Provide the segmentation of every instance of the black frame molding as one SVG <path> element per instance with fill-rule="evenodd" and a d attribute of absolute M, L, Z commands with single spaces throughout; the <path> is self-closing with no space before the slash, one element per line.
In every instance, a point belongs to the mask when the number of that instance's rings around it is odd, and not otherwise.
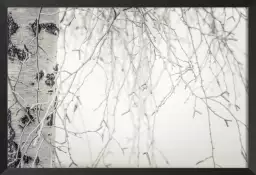
<path fill-rule="evenodd" d="M 253 102 L 256 97 L 256 86 L 255 79 L 252 75 L 256 72 L 255 65 L 256 67 L 256 51 L 255 47 L 256 43 L 256 7 L 252 0 L 230 0 L 230 2 L 226 0 L 195 0 L 191 1 L 187 0 L 151 0 L 153 1 L 145 0 L 127 0 L 123 1 L 117 0 L 62 0 L 45 0 L 41 1 L 31 0 L 1 0 L 0 3 L 0 60 L 0 69 L 1 81 L 0 90 L 1 108 L 2 106 L 0 121 L 0 137 L 2 141 L 0 143 L 0 173 L 7 175 L 15 174 L 26 175 L 35 174 L 39 175 L 48 174 L 48 175 L 59 174 L 67 175 L 74 174 L 80 175 L 85 174 L 98 175 L 107 173 L 115 175 L 120 174 L 126 175 L 133 173 L 139 174 L 144 173 L 148 175 L 159 174 L 165 175 L 170 174 L 184 175 L 187 174 L 192 175 L 196 174 L 203 175 L 209 174 L 216 175 L 256 174 L 256 109 Z M 249 131 L 248 139 L 249 145 L 249 161 L 248 168 L 169 168 L 171 169 L 165 168 L 154 169 L 146 168 L 133 169 L 123 168 L 124 169 L 116 168 L 100 168 L 94 169 L 90 168 L 86 169 L 77 168 L 63 169 L 48 168 L 40 169 L 7 169 L 7 88 L 7 8 L 10 7 L 42 7 L 79 7 L 77 6 L 85 7 L 128 7 L 132 6 L 149 7 L 199 7 L 204 6 L 208 7 L 212 6 L 217 7 L 228 7 L 232 6 L 241 7 L 249 7 L 248 39 L 249 59 L 249 93 L 247 104 L 248 108 Z"/>

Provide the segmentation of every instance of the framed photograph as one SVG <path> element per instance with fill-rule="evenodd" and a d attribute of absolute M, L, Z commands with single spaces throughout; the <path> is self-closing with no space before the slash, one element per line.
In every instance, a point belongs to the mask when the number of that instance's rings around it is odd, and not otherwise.
<path fill-rule="evenodd" d="M 71 174 L 101 174 L 105 173 L 118 174 L 123 173 L 172 174 L 256 174 L 255 132 L 255 120 L 252 100 L 254 85 L 252 76 L 254 51 L 255 9 L 251 4 L 243 4 L 238 1 L 233 3 L 233 7 L 225 3 L 201 5 L 182 2 L 178 3 L 170 3 L 159 1 L 160 4 L 147 2 L 142 6 L 139 1 L 135 3 L 129 2 L 124 3 L 111 1 L 107 3 L 52 1 L 14 1 L 4 2 L 1 8 L 2 39 L 1 46 L 1 70 L 4 76 L 1 88 L 2 98 L 1 136 L 2 140 L 1 172 L 8 174 Z"/>

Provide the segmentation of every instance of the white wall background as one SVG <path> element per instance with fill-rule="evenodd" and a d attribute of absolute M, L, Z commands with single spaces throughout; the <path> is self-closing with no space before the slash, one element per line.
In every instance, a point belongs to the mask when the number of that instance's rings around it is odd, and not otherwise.
<path fill-rule="evenodd" d="M 106 97 L 106 92 L 109 88 L 112 72 L 114 76 L 115 82 L 109 98 L 107 115 L 110 133 L 115 129 L 112 140 L 105 150 L 105 159 L 100 161 L 97 167 L 105 167 L 104 164 L 110 164 L 114 167 L 137 167 L 137 152 L 133 155 L 129 163 L 135 131 L 133 125 L 133 115 L 129 113 L 122 115 L 129 109 L 130 101 L 127 95 L 131 92 L 134 75 L 129 72 L 128 79 L 120 93 L 115 115 L 112 114 L 116 103 L 115 97 L 129 68 L 129 57 L 123 45 L 123 38 L 130 38 L 125 35 L 125 30 L 121 30 L 120 36 L 114 36 L 115 40 L 113 42 L 116 59 L 115 64 L 107 64 L 114 58 L 109 49 L 109 37 L 106 41 L 99 56 L 104 60 L 105 64 L 97 58 L 98 49 L 93 57 L 80 71 L 75 79 L 70 91 L 74 92 L 84 80 L 84 83 L 78 92 L 80 101 L 74 98 L 67 111 L 71 124 L 66 119 L 67 130 L 77 132 L 93 131 L 99 128 L 104 115 L 105 102 L 95 111 L 94 111 Z M 205 105 L 198 98 L 196 108 L 202 115 L 197 114 L 193 119 L 194 96 L 185 103 L 189 94 L 189 90 L 184 88 L 184 83 L 180 83 L 176 88 L 174 93 L 160 109 L 155 118 L 155 163 L 154 167 L 171 167 L 175 168 L 196 167 L 214 167 L 211 158 L 196 166 L 197 162 L 211 156 L 211 147 L 209 134 L 208 117 Z M 75 18 L 68 28 L 64 37 L 64 24 L 68 24 L 74 15 L 72 10 L 67 11 L 67 16 L 63 22 L 58 42 L 58 53 L 57 60 L 60 65 L 64 62 L 62 70 L 73 72 L 88 59 L 96 42 L 108 28 L 102 28 L 100 23 L 96 25 L 96 31 L 90 41 L 82 45 L 79 60 L 79 52 L 73 50 L 78 50 L 86 37 L 86 30 L 93 28 L 93 22 L 87 20 L 92 14 L 77 9 Z M 237 126 L 235 120 L 224 108 L 212 103 L 212 108 L 222 116 L 232 120 L 227 127 L 224 121 L 211 113 L 212 132 L 215 162 L 222 167 L 248 167 L 241 153 L 241 148 Z M 73 160 L 81 167 L 91 167 L 101 150 L 108 141 L 109 133 L 103 124 L 98 133 L 104 133 L 103 139 L 95 132 L 77 135 L 80 139 L 68 133 L 70 143 L 70 150 Z M 167 71 L 162 72 L 165 63 L 160 59 L 156 59 L 152 74 L 152 84 L 156 84 L 157 80 L 160 80 L 158 86 L 152 90 L 157 104 L 166 96 L 172 87 Z M 242 74 L 245 75 L 247 71 L 246 62 L 248 57 L 243 53 L 247 53 L 247 25 L 242 19 L 235 32 L 236 42 L 230 41 L 230 47 L 232 46 L 239 61 L 245 65 Z M 149 136 L 147 132 L 147 120 L 141 113 L 144 108 L 133 108 L 136 119 L 139 115 L 141 119 L 140 140 L 140 149 L 139 167 L 149 167 L 147 156 L 142 154 L 147 151 L 147 141 Z M 238 77 L 236 80 L 237 104 L 241 108 L 238 112 L 231 104 L 230 109 L 238 119 L 247 124 L 247 95 L 241 81 Z M 183 47 L 191 54 L 193 50 L 188 38 L 189 34 L 183 24 L 175 13 L 171 13 L 170 20 L 173 27 L 181 38 Z M 232 75 L 226 67 L 226 80 L 230 96 L 230 102 L 234 102 Z M 73 94 L 69 93 L 58 111 L 59 115 L 64 120 L 66 106 L 72 99 Z M 57 151 L 61 164 L 65 167 L 70 165 L 70 154 Z M 207 94 L 216 95 L 221 93 L 215 80 L 207 90 Z M 160 36 L 156 34 L 157 46 L 167 58 L 168 54 L 165 44 L 160 40 Z M 151 95 L 147 101 L 145 111 L 149 114 L 154 111 L 154 101 Z M 65 133 L 63 129 L 56 128 L 56 141 L 61 142 L 65 140 Z M 243 146 L 247 149 L 247 132 L 244 126 L 240 125 Z M 198 53 L 199 63 L 205 59 L 207 49 L 204 43 Z M 205 82 L 213 80 L 210 69 L 206 69 L 201 73 Z M 176 48 L 176 55 L 183 60 L 184 56 L 176 41 L 171 39 L 171 43 Z M 139 73 L 138 78 L 148 78 L 148 71 L 146 63 L 141 64 L 145 70 Z M 60 92 L 65 94 L 71 83 L 72 77 L 65 83 L 61 85 Z M 200 34 L 194 31 L 193 35 L 195 44 L 199 43 Z M 67 77 L 68 73 L 62 72 L 59 82 Z M 61 121 L 57 115 L 56 125 L 63 128 Z M 149 52 L 144 49 L 144 55 L 153 60 Z M 140 94 L 141 99 L 149 94 L 149 90 Z M 191 15 L 189 19 L 191 23 L 195 21 L 196 15 Z M 168 70 L 173 74 L 177 69 L 168 66 Z M 193 76 L 188 73 L 184 76 L 187 80 Z M 227 8 L 227 15 L 232 15 L 232 10 Z M 178 76 L 173 76 L 173 80 L 176 85 Z M 74 105 L 78 104 L 77 110 L 73 113 Z M 123 154 L 119 144 L 126 149 Z M 158 14 L 164 13 L 164 9 L 159 9 Z M 230 28 L 236 24 L 230 20 Z M 223 64 L 222 57 L 218 55 L 219 61 Z M 90 72 L 92 73 L 85 79 L 83 78 Z M 135 141 L 135 151 L 138 151 L 137 145 Z M 144 48 L 134 48 L 139 51 Z M 63 45 L 65 36 L 66 46 Z M 60 12 L 60 19 L 64 14 Z M 105 75 L 108 74 L 108 82 Z M 66 57 L 65 55 L 64 46 L 66 49 Z M 196 92 L 201 96 L 200 91 Z M 154 87 L 149 85 L 149 89 Z M 65 151 L 69 149 L 63 147 Z"/>

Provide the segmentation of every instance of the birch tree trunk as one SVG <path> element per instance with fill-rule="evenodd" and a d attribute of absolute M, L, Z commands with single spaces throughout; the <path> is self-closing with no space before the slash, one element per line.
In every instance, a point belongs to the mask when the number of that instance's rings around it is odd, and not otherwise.
<path fill-rule="evenodd" d="M 9 8 L 8 12 L 18 26 L 18 30 L 14 34 L 10 36 L 9 44 L 11 43 L 21 53 L 27 53 L 23 60 L 15 54 L 12 56 L 8 55 L 8 109 L 11 115 L 10 116 L 9 131 L 13 129 L 14 133 L 12 133 L 13 139 L 8 141 L 8 148 L 10 145 L 17 145 L 12 150 L 15 155 L 10 157 L 11 153 L 8 152 L 8 167 L 30 167 L 52 167 L 52 149 L 54 145 L 55 136 L 54 131 L 51 126 L 46 125 L 43 130 L 42 134 L 39 138 L 37 131 L 39 122 L 43 117 L 49 104 L 52 99 L 52 92 L 54 92 L 54 85 L 52 86 L 47 85 L 47 74 L 51 74 L 55 71 L 53 69 L 56 64 L 57 38 L 56 31 L 49 31 L 49 28 L 45 28 L 38 32 L 38 37 L 34 35 L 33 31 L 30 24 L 34 23 L 37 18 L 40 24 L 56 24 L 58 27 L 58 9 L 54 8 Z M 45 73 L 39 83 L 38 82 L 36 76 L 40 71 Z M 35 119 L 29 123 L 27 114 L 29 114 Z M 51 115 L 46 122 L 53 122 L 54 115 Z M 38 143 L 34 142 L 38 138 Z M 14 52 L 15 49 L 9 52 Z"/>

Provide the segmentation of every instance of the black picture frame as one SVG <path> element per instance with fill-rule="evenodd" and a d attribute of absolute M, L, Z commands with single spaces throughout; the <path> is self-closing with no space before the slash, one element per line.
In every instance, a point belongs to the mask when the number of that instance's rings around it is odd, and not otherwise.
<path fill-rule="evenodd" d="M 124 175 L 137 174 L 145 174 L 150 175 L 157 174 L 161 174 L 165 175 L 169 174 L 186 175 L 184 174 L 192 175 L 196 174 L 203 175 L 209 174 L 214 175 L 256 174 L 256 109 L 253 102 L 256 97 L 256 86 L 255 79 L 253 76 L 256 70 L 256 47 L 256 6 L 252 0 L 229 0 L 231 1 L 223 0 L 195 0 L 191 1 L 187 0 L 151 0 L 153 1 L 145 0 L 127 0 L 123 1 L 117 0 L 68 0 L 41 0 L 43 1 L 35 0 L 1 0 L 0 3 L 0 55 L 0 73 L 1 77 L 0 90 L 1 111 L 0 124 L 0 137 L 2 141 L 0 141 L 0 173 L 11 175 L 17 174 L 24 175 L 36 174 L 38 175 L 45 174 L 50 175 L 61 174 L 59 175 L 81 174 L 100 175 L 106 173 L 115 175 L 120 174 Z M 79 168 L 57 169 L 53 168 L 33 169 L 34 168 L 26 169 L 7 169 L 7 7 L 66 7 L 72 7 L 76 6 L 87 7 L 135 7 L 133 6 L 143 7 L 200 7 L 204 6 L 209 7 L 228 7 L 232 6 L 239 7 L 249 7 L 248 39 L 249 59 L 248 57 L 249 65 L 249 96 L 247 100 L 249 123 L 249 133 L 248 137 L 249 147 L 249 164 L 248 168 L 216 168 L 218 169 L 210 168 L 157 168 L 159 169 L 141 168 L 136 169 L 134 168 L 117 168 L 100 168 L 94 169 L 90 168 L 86 169 Z"/>

